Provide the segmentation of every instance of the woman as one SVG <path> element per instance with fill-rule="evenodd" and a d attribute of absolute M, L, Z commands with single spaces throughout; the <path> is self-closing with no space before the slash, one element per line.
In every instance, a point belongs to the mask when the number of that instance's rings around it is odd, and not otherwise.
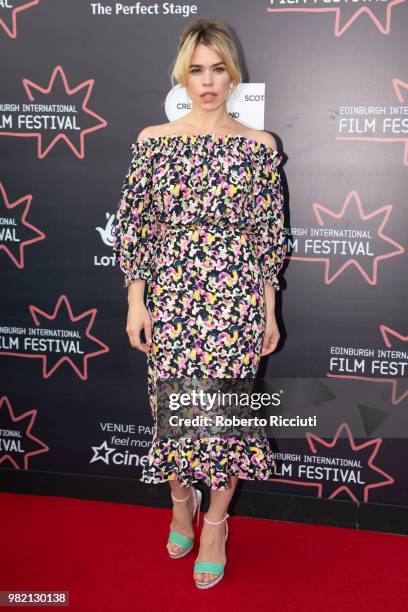
<path fill-rule="evenodd" d="M 278 276 L 286 253 L 281 182 L 277 167 L 281 160 L 274 138 L 266 132 L 250 129 L 230 116 L 226 107 L 227 99 L 241 80 L 237 51 L 229 31 L 223 22 L 200 19 L 188 27 L 181 36 L 172 78 L 186 87 L 193 109 L 180 120 L 143 129 L 132 147 L 132 159 L 123 187 L 113 229 L 115 258 L 125 276 L 124 286 L 128 288 L 128 316 L 126 329 L 132 346 L 146 353 L 148 361 L 148 385 L 151 410 L 157 427 L 157 382 L 171 377 L 224 378 L 244 379 L 255 376 L 261 357 L 275 350 L 280 336 L 274 314 L 275 291 L 279 289 Z M 192 523 L 201 503 L 201 491 L 192 485 L 200 480 L 211 487 L 211 502 L 205 518 L 194 568 L 194 581 L 199 588 L 210 588 L 222 579 L 226 562 L 227 511 L 239 478 L 265 480 L 272 476 L 275 460 L 266 438 L 201 436 L 193 438 L 159 437 L 156 427 L 148 458 L 141 480 L 147 483 L 169 482 L 172 498 L 175 502 L 167 547 L 171 559 L 182 557 L 193 549 L 194 533 Z M 146 306 L 144 302 L 145 282 L 147 286 Z M 142 329 L 146 342 L 139 340 Z"/>

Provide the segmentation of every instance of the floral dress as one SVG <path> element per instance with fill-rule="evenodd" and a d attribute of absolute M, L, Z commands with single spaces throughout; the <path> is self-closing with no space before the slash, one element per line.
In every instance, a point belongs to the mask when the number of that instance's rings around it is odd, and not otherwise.
<path fill-rule="evenodd" d="M 112 230 L 115 259 L 124 275 L 124 288 L 138 277 L 147 281 L 146 305 L 152 319 L 152 346 L 148 357 L 148 388 L 151 411 L 155 425 L 153 438 L 141 479 L 144 483 L 157 483 L 177 479 L 183 487 L 201 480 L 215 490 L 228 489 L 228 475 L 250 480 L 264 480 L 272 477 L 275 458 L 265 437 L 229 437 L 163 438 L 157 434 L 157 381 L 173 377 L 195 377 L 238 378 L 255 377 L 259 363 L 265 327 L 264 279 L 279 291 L 278 274 L 283 264 L 287 248 L 284 234 L 283 195 L 278 167 L 282 159 L 278 152 L 264 144 L 240 135 L 209 135 L 176 135 L 153 137 L 131 144 L 131 164 L 125 178 Z"/>

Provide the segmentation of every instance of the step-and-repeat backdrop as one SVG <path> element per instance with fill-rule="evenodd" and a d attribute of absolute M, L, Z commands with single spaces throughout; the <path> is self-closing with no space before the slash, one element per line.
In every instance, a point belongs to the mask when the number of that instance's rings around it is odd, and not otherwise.
<path fill-rule="evenodd" d="M 406 436 L 408 431 L 407 343 L 408 105 L 408 1 L 287 0 L 198 0 L 194 3 L 67 0 L 5 0 L 0 2 L 1 89 L 0 100 L 1 173 L 0 178 L 0 468 L 135 478 L 137 485 L 153 431 L 147 393 L 145 354 L 131 347 L 126 333 L 127 291 L 112 256 L 112 224 L 133 144 L 143 127 L 176 119 L 191 108 L 184 88 L 172 87 L 169 77 L 181 30 L 198 17 L 224 20 L 230 26 L 240 53 L 244 81 L 228 109 L 237 120 L 274 134 L 285 157 L 281 169 L 286 198 L 288 257 L 276 306 L 282 337 L 278 350 L 263 361 L 261 373 L 267 376 L 338 380 L 353 393 L 343 412 L 332 410 L 333 395 L 325 392 L 315 401 L 331 415 L 331 430 L 320 436 L 309 432 L 295 439 L 281 438 L 272 443 L 278 459 L 275 476 L 267 483 L 245 482 L 243 487 L 326 498 L 408 505 Z"/>

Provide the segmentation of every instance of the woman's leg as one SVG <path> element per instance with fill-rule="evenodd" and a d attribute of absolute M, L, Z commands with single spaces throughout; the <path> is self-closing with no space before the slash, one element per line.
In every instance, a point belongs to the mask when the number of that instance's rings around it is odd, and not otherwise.
<path fill-rule="evenodd" d="M 184 499 L 189 495 L 188 499 L 182 502 L 173 501 L 173 517 L 170 525 L 170 529 L 188 537 L 193 538 L 194 536 L 194 531 L 192 523 L 192 514 L 194 506 L 194 491 L 190 492 L 191 486 L 184 487 L 176 480 L 169 481 L 171 493 L 178 499 Z M 173 553 L 178 553 L 183 550 L 176 544 L 168 542 L 167 545 L 168 550 Z"/>
<path fill-rule="evenodd" d="M 224 522 L 219 525 L 210 525 L 203 521 L 203 524 L 200 541 L 200 548 L 196 561 L 204 561 L 226 563 L 225 548 L 225 532 L 226 526 Z M 229 489 L 220 491 L 211 490 L 211 502 L 206 516 L 209 521 L 217 522 L 224 518 L 227 512 L 238 481 L 238 477 L 229 476 L 228 481 Z M 214 579 L 216 575 L 204 573 L 193 573 L 194 580 L 201 582 L 207 582 Z"/>

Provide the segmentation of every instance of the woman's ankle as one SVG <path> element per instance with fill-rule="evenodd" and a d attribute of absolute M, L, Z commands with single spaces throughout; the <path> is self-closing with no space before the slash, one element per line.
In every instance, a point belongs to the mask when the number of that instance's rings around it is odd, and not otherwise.
<path fill-rule="evenodd" d="M 176 501 L 179 500 L 181 504 L 181 502 L 184 501 L 188 501 L 192 494 L 191 488 L 192 489 L 191 485 L 185 487 L 180 485 L 181 486 L 175 487 L 170 487 L 170 491 L 172 499 L 175 504 L 179 502 Z"/>
<path fill-rule="evenodd" d="M 208 510 L 204 516 L 206 520 L 205 522 L 208 521 L 212 523 L 220 523 L 220 524 L 225 521 L 224 520 L 227 514 L 227 510 L 221 512 L 217 510 L 216 511 L 212 510 Z"/>

